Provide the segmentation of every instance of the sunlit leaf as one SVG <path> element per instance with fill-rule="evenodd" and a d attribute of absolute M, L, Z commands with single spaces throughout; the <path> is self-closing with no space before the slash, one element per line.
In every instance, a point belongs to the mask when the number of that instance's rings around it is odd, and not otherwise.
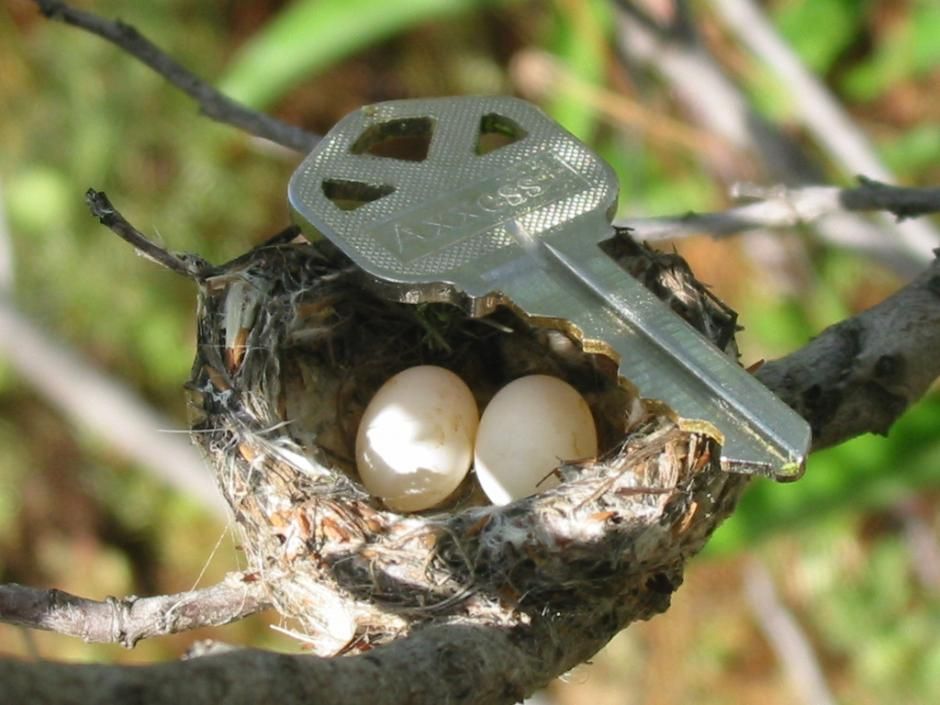
<path fill-rule="evenodd" d="M 415 24 L 478 7 L 497 4 L 498 0 L 409 0 L 405 2 L 390 2 L 386 0 L 295 0 L 259 31 L 242 49 L 218 84 L 224 93 L 252 107 L 263 108 L 273 103 L 301 81 L 359 50 L 374 44 Z"/>

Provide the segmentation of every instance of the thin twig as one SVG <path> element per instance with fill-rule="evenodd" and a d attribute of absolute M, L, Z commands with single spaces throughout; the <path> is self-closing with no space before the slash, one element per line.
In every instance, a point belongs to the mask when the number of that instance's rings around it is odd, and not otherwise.
<path fill-rule="evenodd" d="M 753 109 L 743 92 L 728 76 L 703 45 L 691 24 L 684 23 L 679 31 L 676 27 L 659 25 L 628 0 L 617 0 L 618 46 L 626 62 L 640 64 L 663 76 L 691 117 L 713 134 L 717 134 L 741 150 L 757 155 L 770 178 L 793 187 L 823 181 L 823 173 L 806 155 L 801 147 Z M 865 219 L 843 212 L 838 212 L 816 223 L 815 228 L 823 240 L 867 253 L 906 277 L 914 276 L 930 259 L 929 250 L 902 247 L 890 234 L 896 228 L 877 227 Z"/>
<path fill-rule="evenodd" d="M 45 590 L 14 584 L 0 584 L 0 622 L 50 631 L 80 638 L 87 642 L 118 643 L 131 648 L 141 639 L 182 632 L 205 626 L 220 626 L 247 617 L 268 607 L 262 584 L 241 573 L 231 573 L 221 582 L 210 587 L 176 594 L 140 598 L 133 596 L 120 599 L 115 598 L 99 601 L 82 598 L 55 589 Z"/>
<path fill-rule="evenodd" d="M 767 187 L 745 184 L 736 185 L 732 190 L 732 196 L 759 199 L 752 203 L 723 211 L 708 213 L 689 213 L 684 215 L 643 218 L 621 218 L 614 221 L 616 227 L 630 229 L 632 236 L 639 240 L 654 241 L 679 238 L 690 235 L 705 234 L 720 237 L 731 235 L 754 229 L 791 227 L 808 224 L 824 217 L 839 213 L 866 211 L 888 211 L 900 219 L 926 215 L 940 212 L 940 187 L 912 188 L 889 186 L 861 176 L 858 187 L 842 188 L 827 186 L 810 186 L 798 188 L 788 188 L 782 185 Z"/>
<path fill-rule="evenodd" d="M 828 687 L 819 661 L 808 638 L 793 615 L 779 598 L 770 571 L 755 558 L 745 571 L 745 593 L 755 618 L 783 668 L 791 687 L 805 705 L 835 705 L 836 701 Z"/>
<path fill-rule="evenodd" d="M 767 17 L 752 0 L 717 0 L 713 4 L 729 27 L 743 44 L 773 70 L 789 89 L 789 93 L 797 108 L 798 116 L 823 148 L 839 166 L 851 173 L 865 173 L 880 181 L 891 182 L 897 180 L 877 155 L 871 143 L 827 88 L 807 68 L 789 45 L 780 37 Z M 927 253 L 940 244 L 940 235 L 928 222 L 922 222 L 896 228 L 901 239 L 912 251 Z"/>
<path fill-rule="evenodd" d="M 116 234 L 130 244 L 143 256 L 175 272 L 196 280 L 201 280 L 211 272 L 211 266 L 199 257 L 191 254 L 171 252 L 159 246 L 130 224 L 113 206 L 104 192 L 88 189 L 86 193 L 86 202 L 92 215 Z"/>
<path fill-rule="evenodd" d="M 141 34 L 132 26 L 120 21 L 107 20 L 92 13 L 78 9 L 58 0 L 34 0 L 41 11 L 47 18 L 75 26 L 104 38 L 138 59 L 196 101 L 202 113 L 212 119 L 235 127 L 293 150 L 307 153 L 319 142 L 319 136 L 287 123 L 267 114 L 252 110 L 226 96 L 188 70 Z"/>

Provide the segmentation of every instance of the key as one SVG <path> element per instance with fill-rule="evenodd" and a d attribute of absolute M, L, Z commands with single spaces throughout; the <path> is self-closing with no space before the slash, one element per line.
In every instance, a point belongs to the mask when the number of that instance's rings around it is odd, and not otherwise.
<path fill-rule="evenodd" d="M 361 108 L 343 118 L 300 165 L 289 182 L 288 199 L 295 220 L 309 235 L 329 238 L 360 268 L 378 292 L 389 299 L 409 303 L 450 301 L 474 317 L 485 316 L 499 306 L 511 306 L 539 324 L 559 328 L 577 337 L 586 351 L 606 354 L 618 363 L 620 376 L 644 398 L 662 401 L 675 413 L 682 428 L 708 433 L 722 444 L 721 464 L 725 470 L 792 480 L 802 475 L 811 433 L 806 422 L 609 258 L 599 244 L 615 235 L 611 224 L 620 184 L 607 164 L 535 106 L 510 97 L 458 97 L 385 102 Z"/>

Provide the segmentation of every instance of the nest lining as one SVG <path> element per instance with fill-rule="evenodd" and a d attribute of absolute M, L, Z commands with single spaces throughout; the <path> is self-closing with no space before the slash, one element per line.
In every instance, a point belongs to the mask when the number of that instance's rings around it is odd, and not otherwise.
<path fill-rule="evenodd" d="M 207 455 L 243 534 L 243 547 L 251 570 L 264 582 L 277 609 L 318 654 L 364 650 L 432 623 L 521 624 L 575 612 L 602 611 L 629 597 L 644 606 L 630 618 L 644 618 L 664 609 L 681 579 L 684 560 L 699 549 L 720 518 L 731 512 L 746 480 L 719 471 L 716 446 L 711 438 L 679 429 L 668 410 L 639 401 L 618 379 L 610 359 L 586 353 L 565 332 L 542 328 L 505 308 L 482 320 L 469 319 L 449 304 L 405 305 L 380 300 L 364 289 L 356 271 L 326 243 L 280 238 L 239 257 L 201 285 L 198 311 L 200 340 L 189 386 L 194 436 Z M 438 364 L 457 372 L 470 386 L 481 408 L 503 384 L 525 374 L 544 373 L 565 379 L 586 397 L 597 422 L 602 453 L 597 462 L 565 465 L 557 469 L 562 485 L 503 507 L 490 507 L 471 476 L 439 508 L 418 514 L 397 515 L 365 492 L 356 479 L 352 448 L 358 419 L 373 393 L 393 374 L 416 364 Z M 622 235 L 609 244 L 607 251 L 710 338 L 733 352 L 734 316 L 705 292 L 678 257 L 653 254 Z"/>

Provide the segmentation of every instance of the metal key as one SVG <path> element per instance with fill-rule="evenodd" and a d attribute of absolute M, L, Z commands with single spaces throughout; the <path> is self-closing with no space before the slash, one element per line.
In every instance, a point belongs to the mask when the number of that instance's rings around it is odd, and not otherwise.
<path fill-rule="evenodd" d="M 341 119 L 297 169 L 289 183 L 289 202 L 297 223 L 310 234 L 326 236 L 360 267 L 383 296 L 407 303 L 446 301 L 462 306 L 472 317 L 482 316 L 506 304 L 541 322 L 576 334 L 587 351 L 605 353 L 619 363 L 619 374 L 645 398 L 659 400 L 675 412 L 682 427 L 707 432 L 722 443 L 722 467 L 728 471 L 761 474 L 787 481 L 801 476 L 811 437 L 807 423 L 610 259 L 598 245 L 613 236 L 611 223 L 619 186 L 613 171 L 593 152 L 531 104 L 510 97 L 461 97 L 394 101 L 367 106 Z"/>

